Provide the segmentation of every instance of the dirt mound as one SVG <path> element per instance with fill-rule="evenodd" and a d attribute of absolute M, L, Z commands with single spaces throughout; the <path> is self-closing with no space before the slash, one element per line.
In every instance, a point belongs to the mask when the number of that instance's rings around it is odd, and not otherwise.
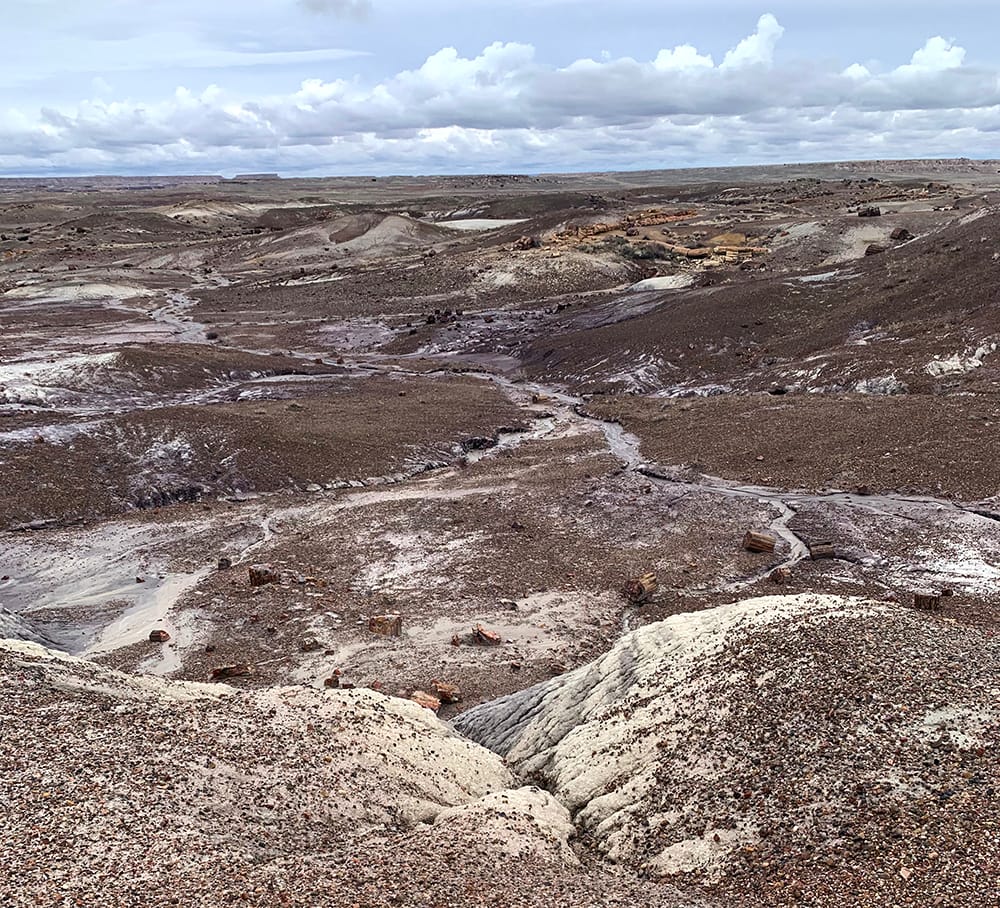
<path fill-rule="evenodd" d="M 60 225 L 60 230 L 70 234 L 82 234 L 93 233 L 103 240 L 132 241 L 140 241 L 142 237 L 154 236 L 159 239 L 187 237 L 191 229 L 176 218 L 160 212 L 141 210 L 103 211 L 94 212 L 66 222 Z"/>
<path fill-rule="evenodd" d="M 454 241 L 455 237 L 448 229 L 400 215 L 389 215 L 376 219 L 370 216 L 352 216 L 337 223 L 330 236 L 340 250 L 355 253 L 398 251 L 402 249 Z"/>
<path fill-rule="evenodd" d="M 340 210 L 332 206 L 318 205 L 309 205 L 301 207 L 291 207 L 269 208 L 260 213 L 253 222 L 253 226 L 271 230 L 285 230 L 294 229 L 317 222 L 331 220 Z"/>
<path fill-rule="evenodd" d="M 261 240 L 256 261 L 298 265 L 318 258 L 341 257 L 383 257 L 440 243 L 453 242 L 457 239 L 453 231 L 405 216 L 374 211 L 349 215 L 288 231 L 277 237 Z"/>
<path fill-rule="evenodd" d="M 767 597 L 674 617 L 627 635 L 594 664 L 462 714 L 456 727 L 504 756 L 522 776 L 546 786 L 573 814 L 577 827 L 611 857 L 653 875 L 713 883 L 722 895 L 753 894 L 771 905 L 804 898 L 812 905 L 835 905 L 863 890 L 873 905 L 932 904 L 937 894 L 966 900 L 987 891 L 999 867 L 991 833 L 1000 816 L 990 780 L 996 778 L 999 716 L 993 694 L 1000 650 L 984 631 L 881 604 L 823 596 Z M 962 862 L 968 852 L 985 857 L 967 876 L 945 880 L 935 871 Z"/>

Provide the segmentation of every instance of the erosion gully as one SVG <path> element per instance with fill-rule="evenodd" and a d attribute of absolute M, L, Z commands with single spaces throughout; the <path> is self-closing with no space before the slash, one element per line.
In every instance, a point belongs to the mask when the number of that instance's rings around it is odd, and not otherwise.
<path fill-rule="evenodd" d="M 845 492 L 818 493 L 741 484 L 706 475 L 692 477 L 643 458 L 639 439 L 618 423 L 588 414 L 586 399 L 554 385 L 510 377 L 511 362 L 502 364 L 508 374 L 481 369 L 469 369 L 470 357 L 448 356 L 440 368 L 428 371 L 409 370 L 399 363 L 407 357 L 390 358 L 370 354 L 338 363 L 349 376 L 362 377 L 376 374 L 417 377 L 432 374 L 453 374 L 455 361 L 463 365 L 462 375 L 495 384 L 517 405 L 533 415 L 528 430 L 500 432 L 492 447 L 465 453 L 470 463 L 574 429 L 596 429 L 602 434 L 609 453 L 627 470 L 643 476 L 655 487 L 677 499 L 690 491 L 735 500 L 750 500 L 773 508 L 774 516 L 768 527 L 787 547 L 784 559 L 738 581 L 698 590 L 703 593 L 735 593 L 756 583 L 777 567 L 792 567 L 809 556 L 807 544 L 788 526 L 800 508 L 809 504 L 862 511 L 888 518 L 911 521 L 921 525 L 940 521 L 996 523 L 1000 516 L 983 504 L 964 504 L 932 497 L 895 494 L 862 495 Z M 403 475 L 349 485 L 367 487 L 321 493 L 312 506 L 322 513 L 347 507 L 364 507 L 391 498 L 420 498 L 446 495 L 447 465 L 429 461 Z M 164 572 L 133 600 L 125 612 L 89 640 L 84 652 L 100 652 L 131 641 L 125 626 L 139 617 L 166 621 L 174 604 L 201 581 L 205 570 L 193 573 Z M 126 583 L 118 578 L 122 553 L 108 551 L 108 574 L 99 581 L 100 567 L 89 560 L 85 576 L 65 579 L 58 589 L 59 601 L 81 601 L 73 592 L 75 588 L 90 605 L 102 605 L 122 598 Z M 174 293 L 167 304 L 146 315 L 174 330 L 177 341 L 203 343 L 204 328 L 184 311 L 194 301 L 185 294 Z M 244 561 L 270 541 L 273 522 L 304 508 L 297 506 L 268 510 L 263 502 L 258 537 L 236 552 L 236 561 Z M 0 591 L 22 613 L 57 604 L 29 582 L 17 590 Z M 317 382 L 343 379 L 344 371 L 337 375 L 264 378 L 232 385 L 252 386 L 295 380 Z M 232 389 L 228 386 L 192 395 L 198 402 L 207 402 Z M 370 488 L 385 483 L 396 487 L 382 494 Z M 312 362 L 316 352 L 295 354 Z M 432 484 L 414 481 L 419 477 L 436 479 Z M 330 494 L 338 495 L 335 503 L 328 500 Z M 145 406 L 156 407 L 156 402 L 144 401 Z M 475 488 L 461 494 L 476 494 Z"/>

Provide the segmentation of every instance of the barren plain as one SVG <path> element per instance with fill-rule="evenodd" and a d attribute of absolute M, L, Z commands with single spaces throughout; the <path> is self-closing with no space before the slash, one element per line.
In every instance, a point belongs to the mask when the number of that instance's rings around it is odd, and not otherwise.
<path fill-rule="evenodd" d="M 617 174 L 295 180 L 0 181 L 0 720 L 0 902 L 12 905 L 366 905 L 973 906 L 1000 904 L 1000 469 L 995 452 L 1000 409 L 1000 172 L 995 161 L 911 161 Z M 642 575 L 656 575 L 647 596 L 622 592 Z"/>

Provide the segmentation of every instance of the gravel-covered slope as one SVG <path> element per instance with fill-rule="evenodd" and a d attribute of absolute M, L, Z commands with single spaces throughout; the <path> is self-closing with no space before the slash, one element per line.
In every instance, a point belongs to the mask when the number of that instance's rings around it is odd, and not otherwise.
<path fill-rule="evenodd" d="M 573 830 L 567 810 L 538 789 L 513 789 L 514 779 L 497 756 L 454 733 L 427 709 L 368 690 L 332 691 L 286 687 L 248 693 L 230 688 L 125 675 L 29 643 L 0 640 L 0 816 L 0 905 L 150 906 L 169 905 L 344 906 L 455 905 L 570 906 L 595 898 L 603 905 L 694 905 L 669 886 L 653 886 L 580 866 L 567 840 Z"/>
<path fill-rule="evenodd" d="M 606 655 L 581 669 L 466 712 L 456 723 L 466 734 L 503 755 L 526 778 L 545 786 L 574 813 L 576 827 L 610 857 L 650 874 L 707 885 L 722 897 L 750 897 L 748 904 L 834 903 L 863 890 L 867 900 L 851 904 L 928 904 L 947 892 L 949 905 L 977 904 L 996 893 L 1000 815 L 996 786 L 1000 729 L 1000 646 L 988 631 L 895 606 L 852 599 L 805 595 L 762 598 L 668 619 L 628 634 Z"/>

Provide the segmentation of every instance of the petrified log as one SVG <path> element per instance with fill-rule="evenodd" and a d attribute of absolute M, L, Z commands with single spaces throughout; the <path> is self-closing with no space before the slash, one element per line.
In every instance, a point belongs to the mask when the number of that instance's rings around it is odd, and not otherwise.
<path fill-rule="evenodd" d="M 212 669 L 210 675 L 210 680 L 219 680 L 232 677 L 249 675 L 251 671 L 249 664 L 236 664 L 223 666 Z"/>
<path fill-rule="evenodd" d="M 770 581 L 776 584 L 782 585 L 786 584 L 791 580 L 792 574 L 792 570 L 787 567 L 779 567 L 772 571 L 769 577 Z"/>
<path fill-rule="evenodd" d="M 164 630 L 154 630 L 150 632 L 148 640 L 151 642 L 165 642 L 169 641 L 170 637 L 169 633 Z"/>
<path fill-rule="evenodd" d="M 713 253 L 713 249 L 706 247 L 700 247 L 694 248 L 677 245 L 667 245 L 668 252 L 684 257 L 692 259 L 709 258 Z"/>
<path fill-rule="evenodd" d="M 220 556 L 218 560 L 218 570 L 222 571 L 230 569 L 232 566 L 232 559 L 228 556 Z"/>
<path fill-rule="evenodd" d="M 830 543 L 819 543 L 809 546 L 809 552 L 812 560 L 831 559 L 836 557 L 835 547 Z"/>
<path fill-rule="evenodd" d="M 256 587 L 271 583 L 276 583 L 280 581 L 280 574 L 269 565 L 265 564 L 256 564 L 248 567 L 248 573 L 250 585 Z"/>
<path fill-rule="evenodd" d="M 422 690 L 414 690 L 409 699 L 417 703 L 421 706 L 436 712 L 440 709 L 441 702 L 437 697 Z"/>
<path fill-rule="evenodd" d="M 773 534 L 760 532 L 749 530 L 745 535 L 742 542 L 743 548 L 750 552 L 759 553 L 773 553 L 776 545 L 776 538 Z"/>
<path fill-rule="evenodd" d="M 459 702 L 461 699 L 461 692 L 457 685 L 432 679 L 430 687 L 441 703 L 446 703 L 450 704 Z"/>
<path fill-rule="evenodd" d="M 939 594 L 927 592 L 918 592 L 913 594 L 913 604 L 916 609 L 932 611 L 940 610 L 941 606 L 941 597 Z"/>
<path fill-rule="evenodd" d="M 477 624 L 473 629 L 473 640 L 476 644 L 486 646 L 497 646 L 501 644 L 502 640 L 499 634 L 492 631 L 488 630 Z"/>
<path fill-rule="evenodd" d="M 400 615 L 379 615 L 370 617 L 368 623 L 368 628 L 370 632 L 383 635 L 399 637 L 402 633 L 402 619 Z"/>
<path fill-rule="evenodd" d="M 627 580 L 623 588 L 624 595 L 630 603 L 638 605 L 647 602 L 658 589 L 657 575 L 653 572 L 647 572 L 639 577 Z"/>

